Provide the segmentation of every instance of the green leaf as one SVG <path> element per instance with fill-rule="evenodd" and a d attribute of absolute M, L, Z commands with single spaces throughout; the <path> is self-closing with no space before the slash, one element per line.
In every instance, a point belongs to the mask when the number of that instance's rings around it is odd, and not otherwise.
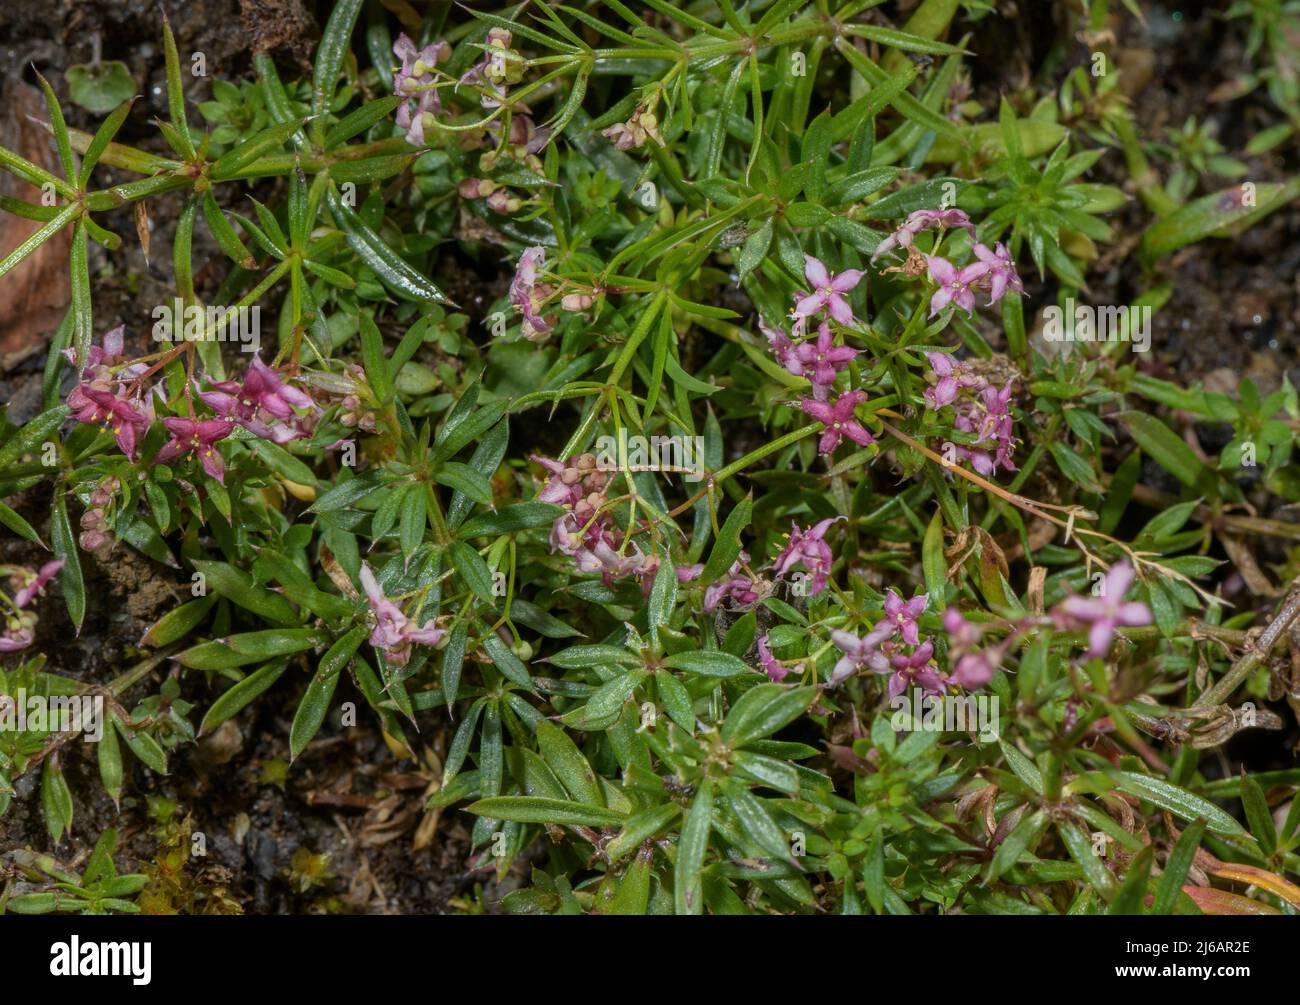
<path fill-rule="evenodd" d="M 1050 820 L 1044 810 L 1039 809 L 1023 816 L 998 847 L 986 873 L 985 883 L 993 883 L 1019 860 L 1022 855 L 1033 850 L 1037 845 Z"/>
<path fill-rule="evenodd" d="M 73 316 L 73 345 L 78 365 L 85 365 L 93 335 L 93 312 L 88 264 L 87 229 L 85 218 L 74 225 L 70 257 L 71 299 Z"/>
<path fill-rule="evenodd" d="M 678 915 L 699 915 L 703 912 L 702 878 L 701 874 L 713 820 L 713 780 L 706 777 L 700 785 L 690 808 L 678 842 L 674 874 L 674 894 L 675 910 Z"/>
<path fill-rule="evenodd" d="M 369 268 L 373 270 L 385 286 L 401 297 L 417 302 L 430 303 L 450 303 L 438 287 L 414 269 L 390 248 L 388 244 L 366 225 L 354 211 L 346 205 L 335 189 L 331 188 L 326 197 L 326 201 L 349 245 Z"/>
<path fill-rule="evenodd" d="M 271 622 L 286 626 L 297 624 L 299 619 L 289 602 L 280 595 L 256 584 L 249 574 L 226 563 L 195 559 L 192 564 L 204 576 L 207 586 L 236 604 Z"/>
<path fill-rule="evenodd" d="M 1272 814 L 1268 806 L 1264 792 L 1258 781 L 1251 775 L 1243 773 L 1241 796 L 1251 835 L 1259 844 L 1266 857 L 1271 857 L 1277 849 L 1277 833 Z"/>
<path fill-rule="evenodd" d="M 1070 855 L 1082 868 L 1089 885 L 1100 893 L 1102 897 L 1109 900 L 1113 896 L 1114 886 L 1114 879 L 1109 870 L 1094 852 L 1092 842 L 1088 834 L 1075 823 L 1068 821 L 1058 821 L 1057 830 Z"/>
<path fill-rule="evenodd" d="M 167 775 L 167 761 L 165 752 L 156 739 L 143 729 L 131 727 L 115 716 L 112 720 L 114 727 L 133 754 L 143 763 L 158 774 Z"/>
<path fill-rule="evenodd" d="M 493 576 L 486 563 L 474 548 L 462 541 L 452 542 L 449 548 L 451 563 L 461 578 L 481 601 L 490 607 L 495 604 Z"/>
<path fill-rule="evenodd" d="M 248 676 L 223 693 L 210 708 L 201 723 L 200 735 L 207 735 L 244 708 L 273 685 L 283 673 L 288 663 L 281 659 L 267 664 Z"/>
<path fill-rule="evenodd" d="M 1191 822 L 1203 817 L 1211 831 L 1230 836 L 1243 836 L 1246 832 L 1235 819 L 1213 803 L 1182 788 L 1160 779 L 1129 772 L 1118 771 L 1110 773 L 1121 790 L 1136 795 L 1172 813 L 1181 819 Z"/>
<path fill-rule="evenodd" d="M 457 536 L 463 539 L 479 537 L 493 537 L 522 530 L 549 526 L 565 512 L 562 508 L 547 503 L 529 502 L 500 507 L 496 512 L 479 515 L 465 522 L 459 530 Z"/>
<path fill-rule="evenodd" d="M 605 802 L 594 770 L 564 730 L 542 718 L 537 724 L 536 735 L 540 752 L 547 765 L 574 801 L 594 806 L 603 806 Z"/>
<path fill-rule="evenodd" d="M 339 676 L 367 635 L 367 629 L 363 626 L 358 626 L 336 641 L 322 657 L 315 674 L 297 708 L 290 732 L 290 745 L 291 759 L 296 759 L 312 740 L 323 723 L 338 683 Z"/>
<path fill-rule="evenodd" d="M 434 470 L 433 477 L 436 482 L 454 489 L 473 501 L 489 507 L 493 501 L 491 483 L 488 477 L 466 464 L 448 461 L 443 463 Z"/>
<path fill-rule="evenodd" d="M 698 581 L 701 588 L 709 586 L 728 572 L 737 559 L 741 550 L 741 533 L 752 521 L 752 494 L 748 496 L 734 507 L 721 529 Z"/>
<path fill-rule="evenodd" d="M 698 650 L 678 653 L 668 657 L 664 662 L 665 666 L 712 678 L 728 678 L 755 672 L 749 665 L 742 660 L 725 652 L 714 650 L 709 651 Z"/>
<path fill-rule="evenodd" d="M 97 64 L 77 64 L 67 67 L 65 74 L 70 100 L 95 115 L 105 114 L 129 104 L 136 90 L 136 83 L 126 63 L 115 60 L 105 60 Z M 81 178 L 81 185 L 85 185 L 87 179 Z"/>
<path fill-rule="evenodd" d="M 348 51 L 351 35 L 362 5 L 362 0 L 336 0 L 317 49 L 313 74 L 312 111 L 317 118 L 312 125 L 313 140 L 319 145 L 324 141 L 324 116 L 329 110 L 333 100 L 344 59 Z"/>
<path fill-rule="evenodd" d="M 1205 820 L 1198 819 L 1187 827 L 1180 835 L 1166 863 L 1157 885 L 1152 913 L 1158 915 L 1167 915 L 1173 913 L 1184 883 L 1195 857 L 1205 830 Z"/>
<path fill-rule="evenodd" d="M 170 121 L 180 148 L 179 152 L 188 158 L 194 158 L 196 152 L 188 128 L 185 111 L 180 61 L 169 19 L 164 12 L 163 17 L 163 30 L 168 104 Z"/>
<path fill-rule="evenodd" d="M 624 823 L 627 815 L 608 808 L 556 799 L 527 796 L 499 796 L 481 799 L 467 807 L 468 811 L 479 815 L 507 821 L 565 826 L 615 827 Z"/>
<path fill-rule="evenodd" d="M 193 646 L 174 657 L 184 666 L 204 670 L 223 670 L 265 661 L 280 656 L 285 656 L 308 650 L 322 644 L 328 637 L 313 627 L 292 629 L 276 629 L 239 634 Z"/>
<path fill-rule="evenodd" d="M 666 670 L 660 669 L 655 672 L 655 680 L 660 699 L 667 713 L 674 723 L 689 733 L 694 731 L 695 717 L 693 709 L 693 702 L 687 689 L 673 674 Z"/>
<path fill-rule="evenodd" d="M 387 359 L 383 350 L 383 337 L 373 319 L 367 312 L 360 312 L 359 319 L 363 362 L 366 376 L 378 402 L 382 405 L 386 403 L 392 398 L 394 391 Z"/>
<path fill-rule="evenodd" d="M 115 727 L 110 723 L 105 723 L 100 740 L 96 747 L 97 765 L 102 785 L 115 804 L 119 802 L 122 790 L 124 774 L 121 754 Z"/>
<path fill-rule="evenodd" d="M 42 774 L 41 789 L 41 807 L 47 828 L 54 842 L 59 841 L 65 831 L 70 832 L 74 814 L 74 810 L 71 792 L 58 762 L 57 755 L 52 755 L 45 760 Z"/>
<path fill-rule="evenodd" d="M 819 690 L 814 687 L 789 688 L 778 684 L 760 684 L 749 689 L 731 708 L 720 730 L 720 738 L 734 748 L 742 746 L 751 741 L 772 735 L 802 715 L 816 699 Z"/>
<path fill-rule="evenodd" d="M 785 832 L 778 825 L 765 805 L 746 788 L 740 780 L 734 777 L 728 777 L 722 781 L 721 786 L 724 800 L 738 823 L 740 831 L 745 839 L 774 860 L 789 863 L 793 861 Z"/>
<path fill-rule="evenodd" d="M 1154 223 L 1144 234 L 1139 249 L 1139 255 L 1144 262 L 1151 263 L 1172 253 L 1180 248 L 1210 236 L 1226 236 L 1227 230 L 1247 227 L 1300 196 L 1300 178 L 1293 178 L 1284 184 L 1257 183 L 1252 204 L 1247 205 L 1242 196 L 1245 189 L 1240 185 L 1196 199 Z"/>
<path fill-rule="evenodd" d="M 469 630 L 467 621 L 460 621 L 452 630 L 443 653 L 442 674 L 442 687 L 449 714 L 457 696 L 464 658 L 467 647 Z"/>
<path fill-rule="evenodd" d="M 610 861 L 615 861 L 619 858 L 635 850 L 645 841 L 657 834 L 672 823 L 680 815 L 680 807 L 670 803 L 643 810 L 627 818 L 620 833 L 606 846 L 605 852 Z"/>
<path fill-rule="evenodd" d="M 1120 420 L 1145 453 L 1186 486 L 1194 487 L 1200 477 L 1203 469 L 1201 464 L 1187 443 L 1156 417 L 1147 413 L 1132 411 L 1119 413 Z"/>
<path fill-rule="evenodd" d="M 83 156 L 82 166 L 77 180 L 80 187 L 85 188 L 88 184 L 91 173 L 120 128 L 136 100 L 129 89 L 116 106 L 110 106 L 112 112 L 95 133 Z M 69 68 L 69 85 L 75 96 L 75 90 L 71 84 L 71 72 L 73 68 Z"/>
<path fill-rule="evenodd" d="M 0 278 L 18 265 L 46 241 L 80 214 L 80 207 L 74 204 L 63 207 L 58 214 L 33 232 L 15 247 L 0 263 Z"/>
<path fill-rule="evenodd" d="M 509 681 L 529 690 L 534 690 L 533 682 L 527 669 L 504 642 L 493 632 L 489 632 L 483 639 L 482 645 L 496 667 Z"/>
<path fill-rule="evenodd" d="M 70 523 L 67 508 L 67 496 L 60 494 L 56 500 L 51 519 L 51 542 L 55 556 L 63 560 L 64 564 L 59 574 L 59 581 L 69 616 L 78 635 L 84 620 L 86 608 L 85 584 L 80 563 L 77 540 Z"/>

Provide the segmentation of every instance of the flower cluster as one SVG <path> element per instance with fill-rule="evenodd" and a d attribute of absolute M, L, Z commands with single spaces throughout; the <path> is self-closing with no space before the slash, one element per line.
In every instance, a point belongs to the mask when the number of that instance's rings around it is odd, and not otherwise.
<path fill-rule="evenodd" d="M 727 573 L 705 589 L 703 607 L 704 614 L 712 614 L 725 599 L 731 609 L 743 610 L 753 607 L 768 592 L 770 585 L 760 577 L 753 576 L 747 570 L 750 560 L 749 552 L 742 551 Z"/>
<path fill-rule="evenodd" d="M 864 392 L 855 390 L 842 394 L 832 405 L 830 397 L 837 376 L 860 352 L 847 346 L 835 346 L 829 319 L 848 326 L 855 320 L 845 295 L 858 286 L 864 273 L 856 269 L 832 275 L 823 262 L 810 255 L 805 255 L 805 274 L 813 292 L 797 292 L 791 316 L 794 322 L 791 337 L 759 320 L 760 328 L 767 337 L 775 359 L 789 373 L 809 379 L 814 396 L 800 400 L 799 405 L 804 412 L 824 425 L 825 429 L 819 441 L 819 453 L 831 454 L 845 437 L 865 446 L 875 442 L 874 437 L 854 418 L 854 408 L 867 398 Z M 808 319 L 824 311 L 828 317 L 820 322 L 816 339 L 804 340 Z"/>
<path fill-rule="evenodd" d="M 242 383 L 230 380 L 210 381 L 207 391 L 196 381 L 193 394 L 216 414 L 212 418 L 200 417 L 191 405 L 192 415 L 163 417 L 162 423 L 170 437 L 154 457 L 155 463 L 165 464 L 192 453 L 212 479 L 224 483 L 224 461 L 216 446 L 239 426 L 256 436 L 281 444 L 308 435 L 318 415 L 313 398 L 282 380 L 278 373 L 254 356 Z M 120 327 L 105 334 L 102 345 L 91 345 L 83 374 L 67 397 L 73 419 L 86 424 L 104 424 L 114 432 L 119 449 L 130 460 L 135 460 L 137 448 L 156 420 L 153 398 L 165 403 L 161 381 L 151 392 L 144 390 L 145 380 L 153 371 L 140 361 L 126 366 L 122 353 L 124 330 Z M 100 517 L 93 515 L 104 507 L 93 503 L 83 528 L 82 547 L 93 552 L 102 548 L 107 541 Z M 102 493 L 105 506 L 114 490 L 105 488 Z"/>
<path fill-rule="evenodd" d="M 491 28 L 486 36 L 482 59 L 461 77 L 460 84 L 476 87 L 481 91 L 480 103 L 485 110 L 499 108 L 506 102 L 507 86 L 518 83 L 522 78 L 525 64 L 519 53 L 512 48 L 513 34 L 507 29 Z"/>
<path fill-rule="evenodd" d="M 931 298 L 929 316 L 934 317 L 946 306 L 954 304 L 969 313 L 975 308 L 975 290 L 985 290 L 990 293 L 989 306 L 998 302 L 1009 289 L 1019 293 L 1024 293 L 1023 285 L 1016 272 L 1014 262 L 1005 246 L 999 242 L 993 250 L 978 242 L 973 249 L 977 260 L 959 269 L 945 258 L 927 255 L 926 260 L 930 276 L 940 286 Z"/>
<path fill-rule="evenodd" d="M 386 661 L 394 667 L 404 667 L 409 660 L 413 644 L 436 646 L 445 635 L 444 630 L 431 624 L 420 627 L 405 615 L 401 608 L 387 597 L 368 565 L 363 562 L 360 572 L 360 580 L 376 623 L 368 640 L 378 650 L 382 652 Z"/>
<path fill-rule="evenodd" d="M 433 117 L 442 110 L 433 73 L 436 67 L 451 57 L 451 46 L 444 40 L 419 49 L 405 33 L 401 33 L 393 46 L 393 52 L 402 62 L 393 75 L 395 94 L 411 98 L 398 106 L 395 118 L 398 126 L 405 130 L 408 142 L 417 147 L 424 147 L 426 123 L 432 125 Z"/>
<path fill-rule="evenodd" d="M 812 386 L 814 400 L 826 401 L 838 375 L 860 352 L 847 346 L 836 346 L 829 325 L 824 322 L 819 326 L 817 338 L 796 344 L 782 332 L 772 328 L 760 319 L 760 327 L 768 339 L 777 362 L 790 374 L 808 379 Z"/>
<path fill-rule="evenodd" d="M 951 303 L 970 313 L 975 309 L 975 291 L 988 291 L 990 306 L 1001 300 L 1008 290 L 1023 294 L 1024 288 L 1016 270 L 1014 261 L 1005 245 L 998 242 L 992 249 L 977 241 L 975 228 L 964 211 L 956 209 L 918 210 L 909 215 L 902 225 L 877 245 L 872 257 L 872 263 L 895 249 L 907 249 L 910 260 L 923 261 L 931 278 L 938 286 L 930 301 L 929 317 L 934 317 Z M 936 255 L 922 255 L 913 250 L 913 243 L 920 232 L 937 227 L 942 232 L 947 229 L 962 229 L 970 235 L 975 260 L 961 269 L 944 257 Z M 916 272 L 903 269 L 910 275 Z"/>
<path fill-rule="evenodd" d="M 855 320 L 845 295 L 857 287 L 865 273 L 859 270 L 850 270 L 837 274 L 831 274 L 825 264 L 811 255 L 805 255 L 805 277 L 811 286 L 811 293 L 796 293 L 796 302 L 792 315 L 795 319 L 804 319 L 814 316 L 824 309 L 833 320 L 843 325 L 851 325 Z"/>
<path fill-rule="evenodd" d="M 0 631 L 0 653 L 18 651 L 30 646 L 34 640 L 34 632 L 37 619 L 34 613 L 25 609 L 63 567 L 64 560 L 58 559 L 45 563 L 36 574 L 25 568 L 8 567 L 15 590 L 12 598 L 0 597 L 9 609 L 2 622 L 3 627 Z"/>
<path fill-rule="evenodd" d="M 120 483 L 116 476 L 108 475 L 95 488 L 91 496 L 88 506 L 80 519 L 81 530 L 78 540 L 81 549 L 103 557 L 113 541 L 108 532 L 109 520 L 108 511 L 114 502 Z"/>
<path fill-rule="evenodd" d="M 308 435 L 317 416 L 316 405 L 310 395 L 284 382 L 277 372 L 262 362 L 258 354 L 252 360 L 241 384 L 231 380 L 210 382 L 211 390 L 197 392 L 199 398 L 212 409 L 218 418 L 237 424 L 254 435 L 281 445 Z M 301 416 L 295 409 L 307 410 Z"/>
<path fill-rule="evenodd" d="M 540 307 L 555 293 L 552 286 L 538 282 L 538 272 L 544 261 L 545 249 L 537 245 L 527 249 L 522 253 L 509 289 L 509 301 L 523 316 L 522 337 L 531 341 L 540 341 L 554 329 L 554 323 L 542 316 Z"/>
<path fill-rule="evenodd" d="M 895 249 L 909 249 L 920 232 L 932 228 L 944 229 L 949 228 L 966 230 L 974 241 L 976 235 L 974 227 L 966 213 L 957 209 L 942 209 L 940 210 L 917 210 L 910 214 L 902 225 L 880 243 L 871 256 L 872 263 Z"/>
<path fill-rule="evenodd" d="M 1010 380 L 1001 388 L 992 385 L 965 364 L 944 353 L 931 352 L 927 354 L 934 382 L 923 394 L 928 406 L 935 410 L 949 406 L 954 408 L 953 428 L 973 436 L 973 445 L 952 445 L 957 457 L 970 463 L 975 471 L 985 476 L 995 475 L 999 467 L 1011 471 L 1017 470 L 1013 457 L 1015 448 L 1014 425 L 1010 410 L 1013 387 Z"/>
<path fill-rule="evenodd" d="M 91 425 L 101 425 L 113 431 L 119 448 L 129 459 L 134 460 L 137 445 L 154 422 L 153 404 L 140 390 L 140 379 L 146 370 L 145 364 L 126 365 L 123 355 L 124 325 L 105 333 L 102 344 L 91 346 L 79 381 L 69 393 L 67 400 L 72 415 L 77 421 Z M 64 352 L 70 363 L 76 364 L 74 350 L 69 349 Z"/>
<path fill-rule="evenodd" d="M 824 430 L 819 440 L 818 451 L 822 454 L 832 454 L 845 437 L 862 446 L 867 446 L 876 442 L 874 437 L 856 418 L 854 413 L 857 406 L 866 400 L 866 392 L 859 390 L 853 390 L 840 396 L 833 405 L 823 401 L 804 399 L 799 404 L 804 412 L 824 426 Z"/>
<path fill-rule="evenodd" d="M 888 693 L 891 698 L 901 693 L 911 684 L 919 685 L 928 693 L 941 693 L 948 682 L 933 661 L 934 645 L 931 640 L 921 640 L 917 621 L 928 605 L 928 596 L 923 594 L 906 601 L 892 589 L 887 592 L 884 602 L 884 616 L 865 637 L 860 638 L 848 631 L 832 630 L 831 640 L 843 655 L 834 668 L 828 686 L 835 686 L 862 669 L 890 675 Z M 901 643 L 894 641 L 896 635 L 901 637 Z"/>
<path fill-rule="evenodd" d="M 564 462 L 534 455 L 530 458 L 550 472 L 550 478 L 538 497 L 540 501 L 563 507 L 567 511 L 553 522 L 550 537 L 551 550 L 571 557 L 578 572 L 599 573 L 607 584 L 632 575 L 639 576 L 644 590 L 650 587 L 659 564 L 658 556 L 646 555 L 634 541 L 627 541 L 628 548 L 621 547 L 611 518 L 605 509 L 608 474 L 598 468 L 595 456 L 588 453 Z M 686 581 L 683 571 L 678 569 L 679 579 Z"/>
<path fill-rule="evenodd" d="M 663 147 L 664 141 L 658 130 L 658 119 L 655 111 L 659 98 L 659 91 L 655 90 L 651 97 L 638 106 L 631 117 L 625 122 L 615 124 L 603 130 L 602 135 L 610 139 L 617 150 L 624 151 L 642 148 L 650 138 Z"/>
<path fill-rule="evenodd" d="M 829 528 L 846 517 L 825 518 L 805 531 L 794 522 L 786 545 L 774 563 L 774 570 L 778 579 L 788 575 L 794 567 L 801 566 L 810 580 L 808 595 L 816 595 L 826 588 L 833 560 L 829 546 L 824 539 Z"/>
<path fill-rule="evenodd" d="M 801 675 L 804 671 L 804 663 L 796 662 L 794 666 L 788 666 L 774 657 L 769 646 L 769 634 L 766 633 L 757 640 L 757 650 L 760 664 L 770 680 L 774 683 L 782 683 L 789 673 L 794 672 Z"/>

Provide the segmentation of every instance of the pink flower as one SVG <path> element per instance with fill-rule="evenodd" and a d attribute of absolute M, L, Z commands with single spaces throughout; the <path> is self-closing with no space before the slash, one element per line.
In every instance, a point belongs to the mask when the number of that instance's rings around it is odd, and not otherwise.
<path fill-rule="evenodd" d="M 975 647 L 981 640 L 984 628 L 978 624 L 967 621 L 956 607 L 948 607 L 943 616 L 943 626 L 949 637 L 948 658 L 954 670 L 947 680 L 969 691 L 988 683 L 996 673 L 1010 643 L 1010 638 L 998 645 L 975 651 Z"/>
<path fill-rule="evenodd" d="M 929 316 L 933 318 L 945 307 L 952 303 L 968 312 L 974 311 L 975 302 L 971 286 L 988 271 L 988 267 L 982 262 L 976 263 L 959 270 L 949 261 L 941 257 L 927 256 L 926 259 L 931 277 L 941 286 L 933 295 L 930 304 Z"/>
<path fill-rule="evenodd" d="M 787 544 L 776 560 L 774 567 L 776 577 L 783 577 L 796 565 L 802 564 L 804 568 L 812 577 L 811 594 L 815 595 L 825 588 L 833 561 L 829 545 L 824 540 L 824 535 L 833 524 L 848 518 L 842 516 L 822 520 L 808 530 L 802 530 L 794 522 Z"/>
<path fill-rule="evenodd" d="M 935 385 L 926 389 L 924 395 L 929 407 L 936 410 L 953 403 L 961 390 L 983 387 L 985 382 L 982 378 L 970 373 L 965 363 L 955 362 L 949 354 L 938 352 L 926 352 L 932 373 L 939 379 Z"/>
<path fill-rule="evenodd" d="M 897 654 L 892 657 L 891 665 L 895 672 L 891 676 L 888 688 L 888 696 L 892 698 L 902 693 L 910 683 L 919 685 L 925 693 L 941 694 L 947 682 L 932 662 L 934 644 L 928 640 L 909 655 Z"/>
<path fill-rule="evenodd" d="M 1013 419 L 1009 411 L 1013 388 L 1010 380 L 1000 389 L 987 385 L 982 388 L 978 401 L 967 402 L 959 408 L 954 423 L 954 429 L 975 435 L 977 448 L 957 447 L 957 454 L 963 459 L 970 461 L 975 470 L 986 477 L 995 474 L 1000 465 L 1010 471 L 1017 470 L 1013 457 L 1015 444 Z M 986 443 L 992 444 L 987 449 L 977 446 Z"/>
<path fill-rule="evenodd" d="M 92 384 L 83 382 L 74 387 L 67 400 L 72 416 L 80 422 L 93 425 L 100 424 L 114 432 L 119 449 L 131 460 L 135 460 L 135 451 L 138 441 L 148 430 L 153 420 L 152 408 L 143 402 L 133 403 L 111 391 L 98 388 Z"/>
<path fill-rule="evenodd" d="M 368 565 L 363 563 L 360 572 L 360 578 L 370 608 L 375 618 L 375 625 L 369 638 L 371 645 L 383 652 L 385 659 L 395 667 L 405 666 L 409 660 L 411 645 L 415 643 L 431 646 L 437 645 L 444 636 L 445 632 L 431 623 L 423 627 L 418 627 L 409 620 L 398 605 L 389 600 Z"/>
<path fill-rule="evenodd" d="M 831 631 L 831 640 L 843 655 L 836 664 L 828 681 L 828 686 L 832 688 L 864 668 L 877 673 L 887 673 L 890 665 L 888 657 L 878 651 L 878 646 L 884 639 L 879 632 L 874 631 L 864 638 L 860 638 L 849 632 L 837 629 Z"/>
<path fill-rule="evenodd" d="M 155 462 L 164 464 L 188 452 L 195 452 L 205 472 L 220 483 L 224 484 L 224 463 L 221 455 L 214 445 L 233 431 L 235 422 L 217 419 L 201 420 L 179 417 L 167 417 L 162 422 L 173 438 L 158 451 Z"/>
<path fill-rule="evenodd" d="M 13 602 L 16 608 L 23 608 L 42 591 L 45 586 L 60 571 L 64 564 L 64 560 L 56 559 L 44 564 L 30 581 L 14 595 Z"/>
<path fill-rule="evenodd" d="M 540 314 L 539 307 L 548 292 L 538 285 L 538 271 L 544 261 L 545 249 L 539 245 L 527 249 L 522 253 L 509 289 L 509 300 L 523 315 L 522 335 L 529 340 L 536 341 L 553 330 L 554 325 Z"/>
<path fill-rule="evenodd" d="M 123 359 L 124 345 L 124 325 L 120 325 L 102 335 L 102 345 L 91 344 L 82 372 L 92 370 L 103 365 L 111 365 Z M 71 364 L 76 365 L 76 356 L 75 349 L 69 348 L 62 351 Z"/>
<path fill-rule="evenodd" d="M 542 466 L 550 473 L 551 477 L 538 496 L 538 500 L 547 503 L 572 507 L 583 498 L 584 494 L 581 478 L 573 467 L 552 459 L 536 455 L 530 455 L 530 459 Z"/>
<path fill-rule="evenodd" d="M 704 614 L 712 614 L 725 598 L 732 608 L 745 608 L 753 606 L 762 596 L 757 583 L 743 571 L 743 567 L 749 563 L 750 557 L 747 552 L 742 551 L 736 561 L 726 575 L 706 588 L 704 596 L 703 609 Z"/>
<path fill-rule="evenodd" d="M 854 390 L 841 395 L 833 406 L 825 402 L 808 399 L 800 401 L 800 408 L 812 418 L 822 423 L 825 429 L 819 441 L 818 449 L 820 454 L 832 454 L 845 436 L 860 445 L 866 446 L 875 442 L 874 437 L 853 417 L 856 406 L 866 400 L 866 393 L 860 390 Z"/>
<path fill-rule="evenodd" d="M 852 310 L 844 295 L 856 287 L 865 273 L 858 270 L 851 270 L 832 276 L 822 262 L 813 256 L 805 255 L 805 275 L 812 288 L 812 292 L 797 301 L 794 313 L 798 316 L 808 317 L 825 308 L 833 319 L 845 326 L 854 321 Z"/>
<path fill-rule="evenodd" d="M 932 227 L 958 228 L 967 230 L 973 240 L 975 236 L 975 230 L 967 214 L 959 209 L 946 209 L 944 210 L 918 210 L 911 213 L 903 224 L 876 247 L 871 259 L 873 263 L 879 258 L 893 249 L 910 247 L 918 233 Z"/>
<path fill-rule="evenodd" d="M 17 570 L 22 577 L 30 577 L 15 594 L 12 601 L 13 613 L 0 622 L 0 653 L 19 651 L 30 646 L 35 639 L 36 614 L 23 610 L 40 592 L 44 587 L 60 570 L 64 564 L 63 560 L 53 560 L 43 565 L 35 575 L 26 569 Z"/>
<path fill-rule="evenodd" d="M 884 603 L 884 618 L 876 624 L 874 632 L 887 631 L 890 638 L 895 632 L 899 633 L 907 644 L 915 646 L 920 644 L 917 620 L 926 609 L 929 598 L 927 594 L 921 594 L 906 601 L 892 588 L 887 591 Z"/>
<path fill-rule="evenodd" d="M 792 668 L 774 658 L 769 647 L 769 637 L 766 633 L 758 639 L 758 649 L 759 661 L 769 679 L 774 683 L 782 683 Z M 803 667 L 800 663 L 797 668 L 802 674 Z"/>
<path fill-rule="evenodd" d="M 819 326 L 819 333 L 815 342 L 804 342 L 794 348 L 793 354 L 800 368 L 800 375 L 807 376 L 813 386 L 814 398 L 825 401 L 839 371 L 858 355 L 858 351 L 845 346 L 835 348 L 829 325 L 824 322 Z"/>
<path fill-rule="evenodd" d="M 283 382 L 276 371 L 262 363 L 259 356 L 253 356 L 242 385 L 235 381 L 213 381 L 211 391 L 197 391 L 197 396 L 221 418 L 232 420 L 255 435 L 282 445 L 307 434 L 303 426 L 312 420 L 312 416 L 302 417 L 293 408 L 316 410 L 316 402 L 306 393 Z"/>
<path fill-rule="evenodd" d="M 19 651 L 30 646 L 34 640 L 34 622 L 26 620 L 30 615 L 15 618 L 11 618 L 4 631 L 0 635 L 0 653 Z"/>
<path fill-rule="evenodd" d="M 1106 573 L 1098 597 L 1087 597 L 1076 594 L 1066 597 L 1052 611 L 1053 620 L 1062 628 L 1089 625 L 1089 647 L 1085 653 L 1087 658 L 1102 657 L 1108 653 L 1117 628 L 1144 626 L 1152 623 L 1152 615 L 1146 604 L 1141 602 L 1125 602 L 1124 597 L 1134 579 L 1134 570 L 1127 561 L 1120 561 Z"/>
<path fill-rule="evenodd" d="M 431 86 L 435 81 L 433 71 L 437 65 L 451 57 L 451 47 L 447 42 L 441 41 L 418 50 L 413 42 L 405 33 L 401 33 L 391 50 L 402 62 L 394 74 L 394 94 L 408 96 L 411 100 L 405 101 L 399 106 L 395 117 L 397 125 L 407 131 L 407 140 L 414 146 L 423 146 L 425 142 L 424 129 L 426 113 L 435 114 L 442 109 L 437 90 Z"/>
<path fill-rule="evenodd" d="M 305 393 L 284 383 L 276 371 L 262 363 L 259 355 L 255 355 L 244 378 L 243 395 L 246 400 L 262 408 L 280 420 L 293 418 L 293 408 L 312 408 L 314 401 Z"/>
<path fill-rule="evenodd" d="M 482 107 L 490 109 L 500 107 L 506 98 L 506 85 L 522 71 L 522 67 L 516 68 L 512 65 L 510 50 L 513 34 L 507 29 L 491 28 L 487 35 L 482 59 L 461 77 L 460 84 L 476 86 L 482 90 L 480 101 Z"/>
<path fill-rule="evenodd" d="M 767 338 L 774 357 L 779 365 L 788 372 L 795 376 L 804 376 L 803 364 L 796 354 L 794 343 L 783 331 L 771 327 L 760 317 L 758 324 L 761 330 Z"/>
<path fill-rule="evenodd" d="M 990 291 L 989 306 L 1001 300 L 1008 288 L 1023 296 L 1024 290 L 1023 284 L 1018 276 L 1014 261 L 1005 245 L 999 241 L 992 250 L 982 243 L 975 243 L 973 250 L 980 264 L 985 266 L 983 282 L 988 284 Z"/>

